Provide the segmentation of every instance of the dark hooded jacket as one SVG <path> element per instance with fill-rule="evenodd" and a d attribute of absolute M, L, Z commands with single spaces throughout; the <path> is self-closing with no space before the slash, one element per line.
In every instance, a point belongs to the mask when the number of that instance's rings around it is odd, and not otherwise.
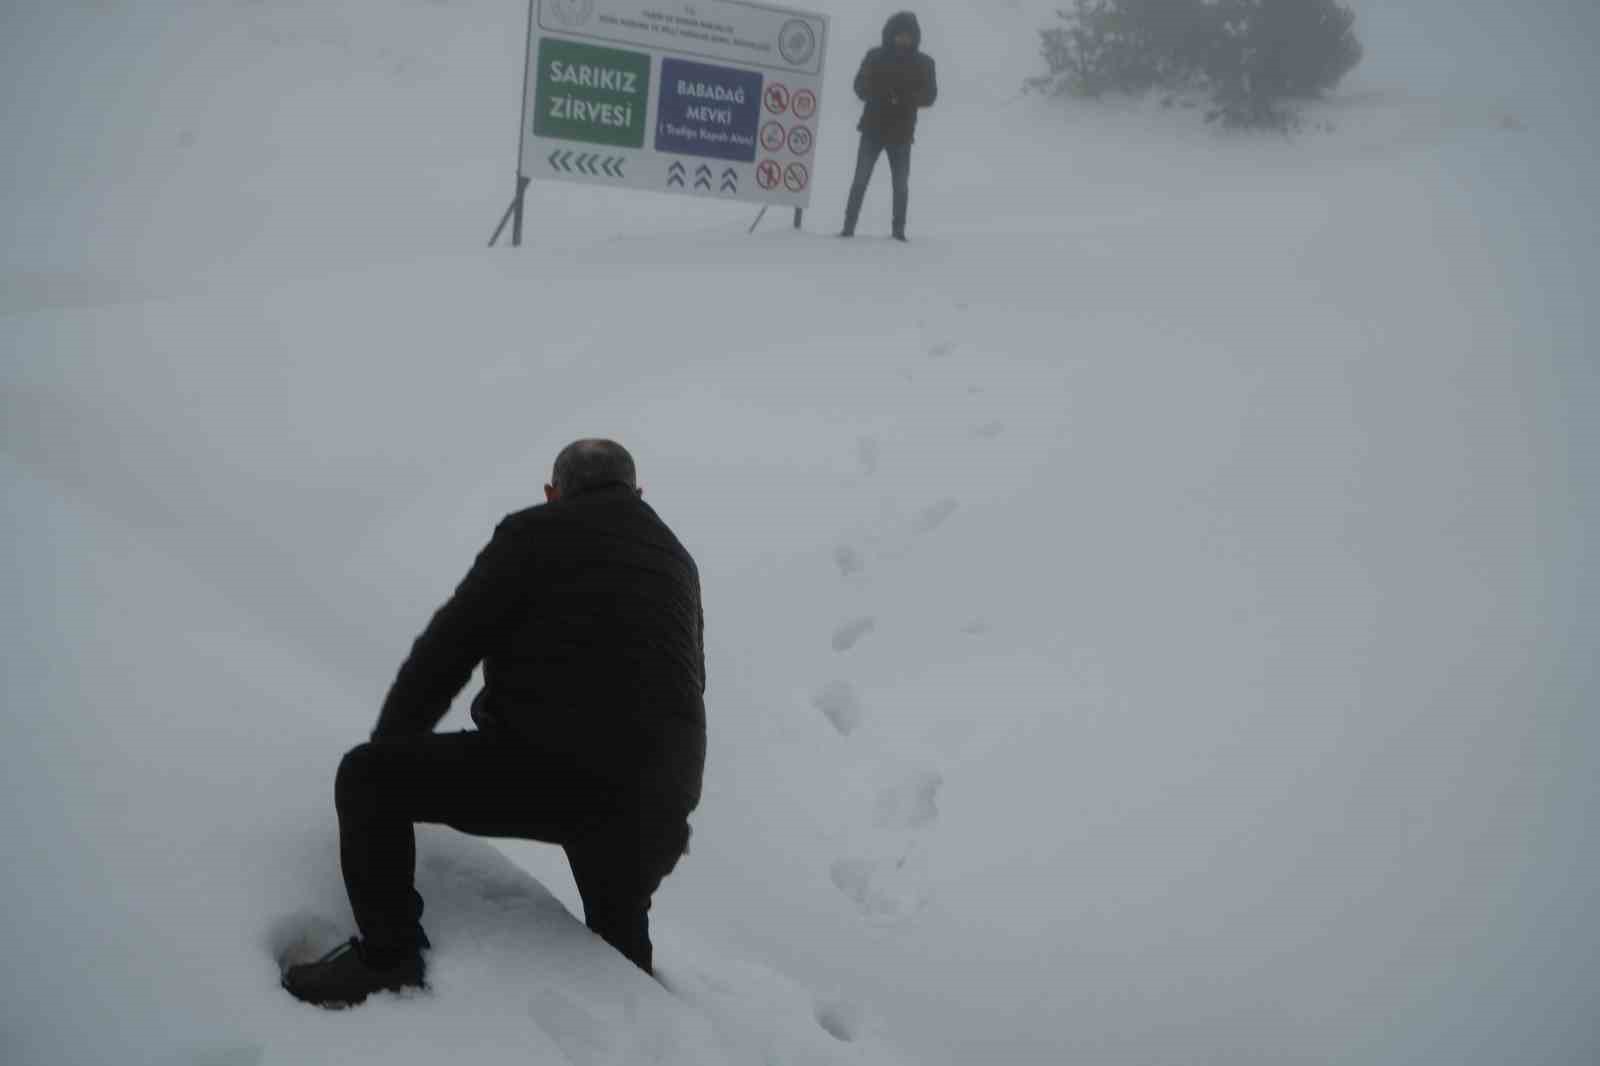
<path fill-rule="evenodd" d="M 416 641 L 383 704 L 375 738 L 425 733 L 439 722 L 480 661 L 484 667 L 484 687 L 473 702 L 472 716 L 479 726 L 556 754 L 666 813 L 687 814 L 699 801 L 705 756 L 703 618 L 698 573 L 694 561 L 663 521 L 631 488 L 616 484 L 506 516 L 455 592 Z"/>
<path fill-rule="evenodd" d="M 901 12 L 892 16 L 885 25 L 881 45 L 870 50 L 864 58 L 854 83 L 855 93 L 866 105 L 858 128 L 889 145 L 913 143 L 919 109 L 933 105 L 937 97 L 937 84 L 934 60 L 920 51 L 921 33 L 917 18 L 912 12 Z M 909 51 L 901 52 L 894 46 L 894 36 L 908 31 L 914 43 Z"/>

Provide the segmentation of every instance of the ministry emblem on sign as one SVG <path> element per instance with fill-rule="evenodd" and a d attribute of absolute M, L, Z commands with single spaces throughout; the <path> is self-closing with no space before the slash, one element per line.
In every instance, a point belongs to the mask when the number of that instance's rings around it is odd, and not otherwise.
<path fill-rule="evenodd" d="M 595 0 L 551 0 L 551 6 L 556 17 L 565 25 L 578 28 L 588 22 L 594 13 Z"/>
<path fill-rule="evenodd" d="M 785 24 L 779 35 L 779 50 L 784 59 L 795 66 L 802 66 L 811 60 L 815 53 L 817 45 L 816 33 L 808 22 L 798 19 L 792 19 Z"/>

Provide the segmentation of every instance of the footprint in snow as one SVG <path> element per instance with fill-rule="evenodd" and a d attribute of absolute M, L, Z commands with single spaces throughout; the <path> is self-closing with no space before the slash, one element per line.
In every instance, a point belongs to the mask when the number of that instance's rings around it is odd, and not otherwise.
<path fill-rule="evenodd" d="M 830 878 L 836 888 L 859 912 L 863 918 L 874 924 L 893 924 L 913 917 L 927 906 L 930 898 L 922 856 L 913 848 L 908 848 L 904 853 L 892 858 L 844 857 L 832 863 L 829 870 Z"/>
<path fill-rule="evenodd" d="M 815 1017 L 819 1025 L 831 1036 L 843 1043 L 853 1042 L 863 1027 L 863 1012 L 857 1004 L 842 998 L 835 998 L 826 1000 L 819 1000 L 814 1004 Z"/>
<path fill-rule="evenodd" d="M 864 559 L 860 551 L 850 544 L 841 542 L 834 547 L 833 554 L 834 561 L 842 577 L 848 577 L 863 572 L 865 564 Z"/>
<path fill-rule="evenodd" d="M 266 945 L 282 971 L 299 964 L 313 961 L 348 939 L 348 934 L 343 926 L 329 917 L 308 911 L 302 911 L 282 916 L 272 922 L 266 933 Z"/>
<path fill-rule="evenodd" d="M 870 436 L 862 436 L 857 440 L 856 451 L 856 456 L 858 464 L 864 474 L 870 476 L 877 472 L 880 454 L 880 444 L 877 438 Z"/>
<path fill-rule="evenodd" d="M 916 518 L 915 528 L 918 533 L 929 533 L 936 529 L 946 521 L 959 507 L 959 502 L 952 498 L 945 498 L 923 509 Z"/>
<path fill-rule="evenodd" d="M 835 629 L 832 638 L 832 649 L 837 652 L 844 652 L 850 650 L 865 636 L 876 628 L 875 618 L 868 616 L 862 616 L 844 623 Z"/>
<path fill-rule="evenodd" d="M 1006 427 L 1004 422 L 997 419 L 976 427 L 972 431 L 973 435 L 982 439 L 992 440 L 997 438 L 1005 431 Z"/>
<path fill-rule="evenodd" d="M 865 713 L 853 686 L 848 681 L 836 680 L 827 684 L 812 696 L 813 706 L 820 710 L 840 735 L 848 736 L 864 722 Z"/>
<path fill-rule="evenodd" d="M 936 823 L 939 815 L 936 799 L 945 779 L 939 771 L 924 768 L 913 771 L 897 782 L 879 792 L 874 815 L 875 824 L 880 828 L 903 831 L 923 829 Z"/>

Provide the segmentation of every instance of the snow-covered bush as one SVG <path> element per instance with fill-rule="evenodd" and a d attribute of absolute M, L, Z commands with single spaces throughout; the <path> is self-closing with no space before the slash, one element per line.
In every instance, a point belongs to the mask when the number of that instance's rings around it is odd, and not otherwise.
<path fill-rule="evenodd" d="M 1315 97 L 1335 87 L 1361 60 L 1362 48 L 1354 33 L 1355 14 L 1336 0 L 1074 0 L 1073 9 L 1059 12 L 1061 23 L 1042 29 L 1042 51 L 1050 72 L 1029 82 L 1034 89 L 1094 97 L 1111 92 L 1140 93 L 1153 89 L 1204 91 L 1213 103 L 1207 117 L 1231 126 L 1282 126 L 1290 120 L 1286 106 L 1293 100 Z"/>

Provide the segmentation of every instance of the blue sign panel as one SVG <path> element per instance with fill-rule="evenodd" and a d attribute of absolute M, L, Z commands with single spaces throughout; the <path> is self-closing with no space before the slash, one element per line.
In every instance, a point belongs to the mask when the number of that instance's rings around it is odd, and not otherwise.
<path fill-rule="evenodd" d="M 709 65 L 672 58 L 662 58 L 655 147 L 656 151 L 742 162 L 754 162 L 757 152 L 757 138 L 762 96 L 762 75 L 755 72 Z"/>

